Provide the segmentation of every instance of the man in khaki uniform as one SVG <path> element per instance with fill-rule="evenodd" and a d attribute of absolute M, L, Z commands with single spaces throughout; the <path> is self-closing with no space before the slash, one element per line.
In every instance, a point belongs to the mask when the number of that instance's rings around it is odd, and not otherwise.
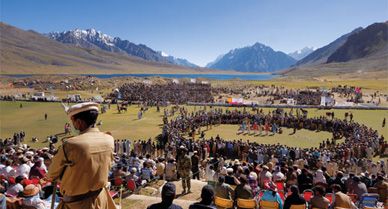
<path fill-rule="evenodd" d="M 113 160 L 114 138 L 111 136 L 99 131 L 95 126 L 98 114 L 98 104 L 90 102 L 77 104 L 69 108 L 67 112 L 72 121 L 74 128 L 80 131 L 80 135 L 67 139 L 64 143 L 58 150 L 57 154 L 53 158 L 47 175 L 49 179 L 57 179 L 60 183 L 60 191 L 63 196 L 63 200 L 59 204 L 58 208 L 63 209 L 112 209 L 116 208 L 114 203 L 106 187 L 108 180 L 108 174 Z"/>
<path fill-rule="evenodd" d="M 186 194 L 186 188 L 188 189 L 187 192 L 188 193 L 192 192 L 191 191 L 191 180 L 190 173 L 192 166 L 191 158 L 190 158 L 188 154 L 188 150 L 183 146 L 180 147 L 181 154 L 182 155 L 177 158 L 178 160 L 178 172 L 180 176 L 182 179 L 182 185 L 183 189 L 182 194 Z"/>

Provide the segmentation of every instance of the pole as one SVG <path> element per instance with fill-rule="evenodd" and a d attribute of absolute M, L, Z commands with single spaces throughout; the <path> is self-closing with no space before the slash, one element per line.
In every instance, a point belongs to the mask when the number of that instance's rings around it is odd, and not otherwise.
<path fill-rule="evenodd" d="M 52 198 L 51 203 L 51 207 L 49 208 L 54 209 L 55 205 L 56 198 L 57 186 L 57 182 L 55 179 L 52 183 L 53 187 Z"/>

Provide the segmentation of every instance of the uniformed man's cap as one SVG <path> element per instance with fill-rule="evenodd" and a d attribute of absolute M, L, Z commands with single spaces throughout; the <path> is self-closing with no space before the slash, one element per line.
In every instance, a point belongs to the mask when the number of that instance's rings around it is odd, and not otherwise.
<path fill-rule="evenodd" d="M 98 111 L 99 109 L 99 104 L 94 102 L 86 102 L 82 103 L 76 104 L 70 107 L 67 111 L 68 116 L 71 117 L 77 114 L 85 111 L 94 110 Z"/>

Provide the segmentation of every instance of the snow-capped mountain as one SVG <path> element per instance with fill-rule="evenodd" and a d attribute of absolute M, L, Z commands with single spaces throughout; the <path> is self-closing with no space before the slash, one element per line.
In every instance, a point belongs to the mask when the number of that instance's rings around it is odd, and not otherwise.
<path fill-rule="evenodd" d="M 113 37 L 96 30 L 92 28 L 87 30 L 77 29 L 61 32 L 52 32 L 45 35 L 54 40 L 67 44 L 71 44 L 79 47 L 93 49 L 101 49 L 107 51 L 119 53 L 123 53 L 150 61 L 162 62 L 163 63 L 174 64 L 189 67 L 199 67 L 195 65 L 184 59 L 176 58 L 172 56 L 163 56 L 161 52 L 156 51 L 150 48 L 143 44 L 135 44 L 127 40 L 123 40 L 118 37 Z"/>
<path fill-rule="evenodd" d="M 288 54 L 288 55 L 292 57 L 296 60 L 300 60 L 302 59 L 314 51 L 314 47 L 304 47 L 304 48 Z"/>
<path fill-rule="evenodd" d="M 248 46 L 243 48 L 234 49 L 230 51 L 226 54 L 221 57 L 218 57 L 216 61 L 208 64 L 209 69 L 210 68 L 228 70 L 234 70 L 244 72 L 273 72 L 279 70 L 284 69 L 294 64 L 296 60 L 284 53 L 279 51 L 275 51 L 271 48 L 267 46 L 260 43 L 256 43 L 252 46 Z"/>

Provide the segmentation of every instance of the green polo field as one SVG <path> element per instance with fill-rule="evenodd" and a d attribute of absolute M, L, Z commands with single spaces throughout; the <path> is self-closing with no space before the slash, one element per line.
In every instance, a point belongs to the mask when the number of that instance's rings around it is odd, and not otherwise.
<path fill-rule="evenodd" d="M 12 137 L 14 132 L 24 130 L 26 134 L 26 143 L 34 147 L 39 147 L 48 145 L 42 143 L 47 136 L 63 132 L 65 123 L 69 121 L 60 103 L 20 102 L 0 102 L 0 138 L 5 138 Z M 107 113 L 100 115 L 99 120 L 103 121 L 100 130 L 111 132 L 116 139 L 129 139 L 133 140 L 153 138 L 161 133 L 161 128 L 163 109 L 158 113 L 155 108 L 151 108 L 146 112 L 141 120 L 136 119 L 139 108 L 136 104 L 129 107 L 127 112 L 117 113 L 116 105 L 112 105 L 110 110 Z M 279 143 L 291 146 L 306 147 L 318 146 L 320 142 L 328 138 L 331 138 L 331 134 L 327 132 L 316 132 L 305 130 L 299 130 L 295 135 L 290 135 L 292 130 L 285 129 L 283 134 L 269 135 L 254 136 L 254 135 L 245 134 L 236 135 L 238 126 L 234 125 L 221 125 L 215 126 L 206 132 L 206 137 L 215 136 L 218 134 L 223 138 L 232 140 L 236 139 L 240 139 L 261 142 L 259 143 L 274 144 Z M 373 128 L 378 130 L 381 135 L 388 136 L 388 127 L 382 128 L 382 122 L 384 117 L 388 119 L 388 111 L 378 110 L 329 110 L 335 112 L 335 117 L 343 118 L 345 112 L 352 112 L 354 116 L 354 120 L 365 124 Z M 309 113 L 309 117 L 324 115 L 327 110 L 308 109 Z M 32 137 L 38 137 L 39 142 L 35 143 L 30 142 Z M 192 110 L 198 110 L 204 107 L 186 107 Z M 48 116 L 48 120 L 43 119 L 46 112 Z M 272 110 L 268 108 L 263 111 L 269 111 Z M 19 107 L 22 103 L 22 108 Z M 206 128 L 201 129 L 206 130 Z"/>

